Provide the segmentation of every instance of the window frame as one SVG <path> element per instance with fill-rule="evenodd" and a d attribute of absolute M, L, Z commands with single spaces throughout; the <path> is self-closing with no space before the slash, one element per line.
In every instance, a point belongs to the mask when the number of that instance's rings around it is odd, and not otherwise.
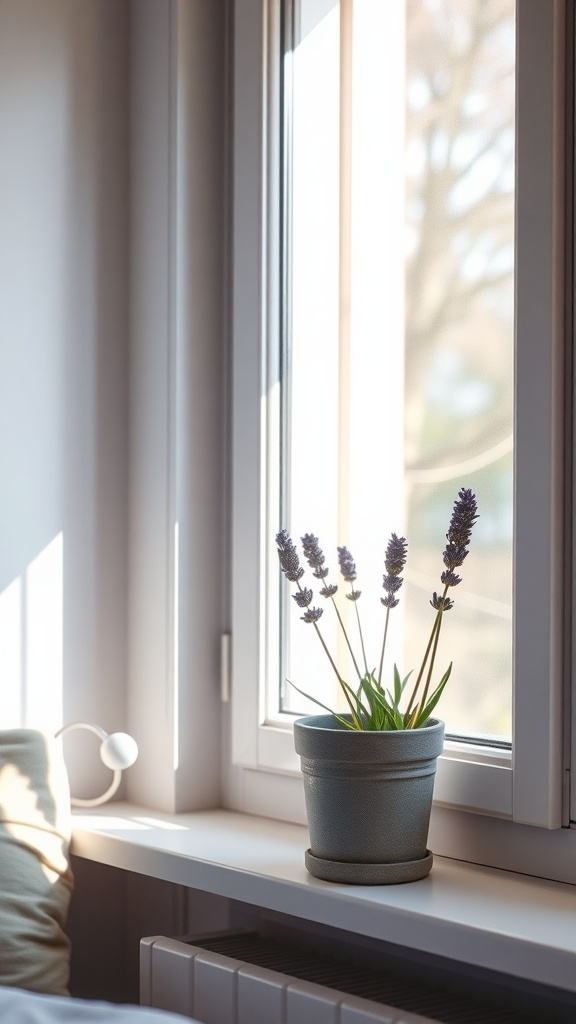
<path fill-rule="evenodd" d="M 517 447 L 515 459 L 515 646 L 514 753 L 449 742 L 439 762 L 434 803 L 445 812 L 473 811 L 479 830 L 486 819 L 505 819 L 486 828 L 508 837 L 507 820 L 516 822 L 516 843 L 526 826 L 563 831 L 553 839 L 554 849 L 573 850 L 574 834 L 569 832 L 569 724 L 571 660 L 572 520 L 572 372 L 570 363 L 572 246 L 571 198 L 572 180 L 572 78 L 573 0 L 523 0 L 517 7 L 517 322 L 516 403 Z M 277 367 L 270 365 L 268 336 L 280 327 L 276 251 L 281 227 L 273 184 L 281 161 L 271 111 L 278 83 L 267 89 L 279 27 L 280 0 L 236 0 L 234 57 L 233 322 L 232 567 L 232 773 L 243 780 L 231 804 L 263 814 L 290 785 L 277 776 L 299 777 L 291 730 L 266 725 L 262 681 L 269 656 L 264 626 L 266 596 L 272 564 L 278 570 L 272 539 L 264 531 L 271 500 L 268 471 L 275 439 L 270 427 L 270 382 Z M 496 847 L 512 843 L 505 837 L 490 845 L 487 863 L 497 863 Z M 301 813 L 298 796 L 284 812 L 290 820 Z M 544 843 L 538 839 L 532 870 L 538 873 Z M 442 852 L 459 849 L 457 827 Z"/>

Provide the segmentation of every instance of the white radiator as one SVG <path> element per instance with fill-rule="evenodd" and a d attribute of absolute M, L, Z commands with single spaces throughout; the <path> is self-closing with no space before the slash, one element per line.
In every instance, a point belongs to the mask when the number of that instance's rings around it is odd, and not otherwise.
<path fill-rule="evenodd" d="M 437 1024 L 434 1018 L 404 1011 L 367 998 L 349 994 L 337 988 L 336 982 L 346 984 L 346 969 L 338 965 L 336 979 L 333 970 L 326 969 L 325 958 L 304 954 L 309 964 L 318 959 L 317 981 L 301 980 L 292 974 L 247 962 L 250 956 L 249 944 L 242 950 L 242 936 L 231 936 L 245 959 L 207 949 L 199 938 L 182 941 L 159 936 L 141 939 L 140 948 L 140 1004 L 186 1014 L 205 1024 Z M 285 961 L 289 967 L 291 960 L 289 955 Z M 322 983 L 327 976 L 331 984 Z"/>

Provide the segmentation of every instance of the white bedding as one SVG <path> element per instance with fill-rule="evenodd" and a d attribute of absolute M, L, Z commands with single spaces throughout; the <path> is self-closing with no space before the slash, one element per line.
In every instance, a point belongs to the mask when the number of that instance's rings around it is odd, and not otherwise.
<path fill-rule="evenodd" d="M 32 993 L 20 989 L 0 986 L 0 1024 L 186 1024 L 195 1024 L 189 1018 L 168 1012 L 144 1007 L 114 1004 L 103 1002 Z"/>

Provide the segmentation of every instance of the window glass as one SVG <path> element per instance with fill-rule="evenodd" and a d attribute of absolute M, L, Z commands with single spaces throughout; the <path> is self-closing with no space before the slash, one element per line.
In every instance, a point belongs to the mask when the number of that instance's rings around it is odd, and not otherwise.
<path fill-rule="evenodd" d="M 380 602 L 385 547 L 392 530 L 408 537 L 408 558 L 400 604 L 392 615 L 385 674 L 398 662 L 402 675 L 419 665 L 432 624 L 431 594 L 439 589 L 443 547 L 454 499 L 462 486 L 476 492 L 480 514 L 453 607 L 444 624 L 436 663 L 439 676 L 453 660 L 453 675 L 442 699 L 441 714 L 451 735 L 509 744 L 511 736 L 512 652 L 512 592 L 515 0 L 287 0 L 283 3 L 281 119 L 283 181 L 281 391 L 279 482 L 280 521 L 297 543 L 304 532 L 319 536 L 341 611 L 355 634 L 355 607 L 343 597 L 346 588 L 337 571 L 336 545 L 347 545 L 357 563 L 360 612 L 370 669 L 378 665 L 385 611 Z M 267 720 L 315 709 L 285 679 L 334 707 L 338 698 L 330 667 L 312 626 L 304 624 L 283 580 L 278 578 L 273 614 L 284 642 L 276 671 L 269 673 Z M 315 595 L 324 612 L 319 624 L 347 679 L 354 681 L 332 607 Z"/>

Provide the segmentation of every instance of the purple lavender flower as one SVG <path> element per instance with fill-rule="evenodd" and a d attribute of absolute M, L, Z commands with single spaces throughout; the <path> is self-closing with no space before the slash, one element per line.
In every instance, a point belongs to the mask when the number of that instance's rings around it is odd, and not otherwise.
<path fill-rule="evenodd" d="M 383 576 L 383 588 L 386 592 L 386 596 L 380 599 L 382 604 L 389 609 L 397 606 L 400 600 L 394 596 L 400 590 L 403 580 L 400 575 L 405 565 L 407 554 L 407 540 L 392 533 L 386 550 L 385 561 L 386 575 Z"/>
<path fill-rule="evenodd" d="M 308 607 L 311 603 L 313 596 L 312 589 L 304 588 L 292 595 L 292 596 L 299 608 L 304 608 Z"/>
<path fill-rule="evenodd" d="M 449 598 L 445 596 L 439 595 L 435 592 L 434 592 L 430 603 L 435 610 L 443 612 L 450 610 L 453 606 L 453 601 Z"/>
<path fill-rule="evenodd" d="M 325 558 L 319 544 L 318 538 L 312 534 L 306 534 L 301 537 L 304 555 L 309 565 L 313 570 L 313 576 L 317 579 L 325 579 L 329 572 L 328 568 L 324 568 Z"/>
<path fill-rule="evenodd" d="M 301 615 L 302 620 L 307 623 L 315 623 L 319 620 L 323 613 L 323 608 L 316 608 L 307 608 L 302 617 Z"/>
<path fill-rule="evenodd" d="M 445 590 L 441 594 L 433 593 L 430 603 L 437 613 L 405 716 L 408 727 L 412 727 L 424 711 L 430 688 L 442 622 L 443 613 L 453 608 L 453 601 L 447 596 L 448 590 L 461 582 L 461 578 L 453 570 L 462 565 L 468 554 L 468 549 L 475 520 L 478 518 L 476 498 L 471 490 L 462 488 L 454 505 L 449 527 L 446 537 L 448 543 L 443 553 L 443 561 L 446 568 L 440 577 Z M 426 678 L 421 697 L 418 691 L 426 671 Z"/>
<path fill-rule="evenodd" d="M 441 581 L 445 588 L 445 593 L 443 599 L 434 593 L 431 603 L 438 611 L 449 611 L 453 606 L 453 602 L 445 597 L 447 589 L 458 585 L 463 579 L 453 571 L 458 567 L 462 565 L 469 552 L 468 548 L 474 523 L 478 517 L 476 497 L 471 490 L 462 488 L 455 502 L 448 531 L 446 537 L 448 542 L 443 553 L 443 562 L 446 569 L 441 575 Z"/>
<path fill-rule="evenodd" d="M 298 608 L 302 610 L 302 620 L 313 626 L 340 685 L 350 713 L 350 723 L 335 714 L 336 719 L 343 725 L 358 729 L 419 728 L 428 721 L 450 675 L 452 664 L 432 693 L 431 686 L 444 612 L 451 610 L 454 605 L 448 591 L 462 582 L 456 570 L 465 562 L 475 521 L 478 517 L 476 498 L 470 489 L 461 488 L 455 501 L 442 557 L 444 566 L 441 576 L 442 590 L 433 593 L 430 603 L 436 614 L 419 670 L 405 711 L 401 712 L 399 706 L 408 677 L 402 682 L 395 666 L 393 692 L 382 689 L 382 677 L 390 610 L 398 605 L 407 555 L 407 540 L 392 533 L 386 549 L 383 582 L 384 595 L 380 600 L 386 611 L 378 675 L 369 669 L 357 602 L 362 593 L 354 588 L 357 577 L 356 563 L 347 547 L 337 547 L 339 568 L 343 578 L 351 587 L 345 597 L 353 602 L 362 651 L 363 671 L 359 666 L 352 647 L 348 629 L 335 601 L 332 602 L 359 681 L 357 693 L 344 680 L 318 626 L 324 609 L 313 606 L 314 591 L 300 582 L 304 574 L 297 550 L 286 530 L 281 530 L 276 537 L 280 567 L 287 579 L 296 585 L 296 591 L 292 596 Z M 308 533 L 301 537 L 303 553 L 314 578 L 319 581 L 319 594 L 326 599 L 333 599 L 339 587 L 328 582 L 329 571 L 325 564 L 324 554 L 315 535 Z"/>
<path fill-rule="evenodd" d="M 450 541 L 449 541 L 443 553 L 443 561 L 450 573 L 457 567 L 462 565 L 467 556 L 468 552 L 465 546 L 456 544 Z"/>
<path fill-rule="evenodd" d="M 276 542 L 279 556 L 280 566 L 286 577 L 291 582 L 298 582 L 304 574 L 304 570 L 300 565 L 297 551 L 287 531 L 283 529 L 276 535 Z"/>
<path fill-rule="evenodd" d="M 467 548 L 470 542 L 472 530 L 475 521 L 478 517 L 476 498 L 471 489 L 461 488 L 454 506 L 447 536 L 448 544 L 444 552 L 444 563 L 450 571 L 462 564 L 468 553 Z"/>
<path fill-rule="evenodd" d="M 399 576 L 403 569 L 406 561 L 407 553 L 407 540 L 403 537 L 399 537 L 394 533 L 392 533 L 385 554 L 385 564 L 386 570 L 389 575 Z"/>
<path fill-rule="evenodd" d="M 329 572 L 328 568 L 324 566 L 325 558 L 317 537 L 313 534 L 308 534 L 302 535 L 301 540 L 305 557 L 309 565 L 313 570 L 313 576 L 319 580 L 325 580 Z M 336 593 L 338 589 L 337 585 L 326 583 L 319 592 L 325 599 L 332 598 Z"/>
<path fill-rule="evenodd" d="M 338 547 L 338 558 L 341 573 L 345 581 L 352 584 L 351 591 L 345 595 L 348 600 L 356 602 L 361 595 L 361 591 L 355 589 L 353 583 L 357 577 L 357 572 L 356 565 L 349 550 L 345 547 Z"/>
<path fill-rule="evenodd" d="M 349 550 L 345 547 L 338 547 L 338 557 L 341 574 L 346 582 L 353 583 L 357 577 L 356 565 Z"/>
<path fill-rule="evenodd" d="M 449 586 L 455 586 L 459 584 L 462 580 L 458 575 L 451 571 L 446 571 L 441 574 L 441 581 L 444 585 Z"/>
<path fill-rule="evenodd" d="M 333 658 L 322 636 L 318 623 L 323 613 L 323 608 L 311 607 L 313 596 L 312 590 L 301 585 L 300 580 L 304 574 L 304 570 L 300 565 L 297 551 L 287 531 L 283 529 L 276 536 L 276 541 L 281 569 L 289 581 L 297 584 L 298 590 L 292 595 L 299 608 L 304 609 L 304 613 L 301 617 L 304 622 L 313 625 L 316 632 L 344 693 L 355 728 L 361 728 L 360 722 L 354 702 Z M 316 537 L 312 534 L 306 534 L 301 538 L 305 556 L 317 580 L 325 581 L 329 571 L 324 566 L 325 559 Z M 320 591 L 322 596 L 332 598 L 338 586 L 325 584 Z M 349 647 L 349 642 L 343 622 L 334 601 L 333 603 Z M 350 647 L 353 660 L 357 668 L 353 653 Z"/>

